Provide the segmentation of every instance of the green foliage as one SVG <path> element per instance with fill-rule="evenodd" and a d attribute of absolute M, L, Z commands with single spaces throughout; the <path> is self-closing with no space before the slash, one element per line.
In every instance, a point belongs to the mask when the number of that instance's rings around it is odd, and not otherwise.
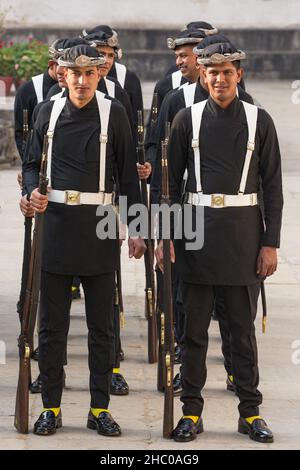
<path fill-rule="evenodd" d="M 19 43 L 14 43 L 10 42 L 10 44 L 0 43 L 0 75 L 12 75 L 14 78 L 28 80 L 33 76 L 42 72 L 47 69 L 48 63 L 48 45 L 36 40 L 28 40 L 30 41 Z"/>
<path fill-rule="evenodd" d="M 14 54 L 12 50 L 12 47 L 3 45 L 2 48 L 0 43 L 0 76 L 13 76 L 15 72 L 15 67 Z"/>

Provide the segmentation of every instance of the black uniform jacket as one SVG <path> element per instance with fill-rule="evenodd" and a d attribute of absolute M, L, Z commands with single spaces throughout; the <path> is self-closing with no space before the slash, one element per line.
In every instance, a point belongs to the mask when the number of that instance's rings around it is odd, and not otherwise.
<path fill-rule="evenodd" d="M 16 93 L 14 107 L 15 129 L 15 138 L 16 144 L 21 158 L 23 161 L 23 110 L 26 109 L 28 110 L 28 123 L 30 124 L 32 116 L 33 111 L 37 103 L 37 98 L 32 80 L 27 81 L 27 82 L 20 86 Z M 44 73 L 43 86 L 43 95 L 44 99 L 45 99 L 50 88 L 57 82 L 51 78 L 48 72 Z"/>
<path fill-rule="evenodd" d="M 101 240 L 96 237 L 96 226 L 101 218 L 96 215 L 97 205 L 68 206 L 60 203 L 49 202 L 45 215 L 43 255 L 42 266 L 44 270 L 55 273 L 78 275 L 94 275 L 114 271 L 118 264 L 118 241 L 109 239 Z M 101 128 L 97 103 L 95 98 L 80 110 L 68 99 L 57 122 L 53 141 L 51 185 L 54 190 L 75 190 L 83 192 L 99 192 L 99 136 Z M 139 185 L 135 162 L 135 155 L 129 123 L 123 106 L 113 100 L 109 120 L 105 183 L 107 192 L 111 194 L 117 177 L 120 194 L 128 196 L 128 206 L 140 201 Z M 40 165 L 43 136 L 47 132 L 53 100 L 42 105 L 37 118 L 31 142 L 28 143 L 26 161 L 24 165 L 24 177 L 27 194 L 38 186 L 38 174 Z"/>
<path fill-rule="evenodd" d="M 162 104 L 158 120 L 154 130 L 153 131 L 151 140 L 148 147 L 153 149 L 146 154 L 152 166 L 151 191 L 152 201 L 159 202 L 161 193 L 161 142 L 165 137 L 165 123 L 167 122 L 172 123 L 177 113 L 182 109 L 186 108 L 183 89 L 177 89 L 169 92 L 165 97 Z M 208 98 L 209 95 L 207 90 L 197 81 L 194 98 L 194 103 L 197 103 Z M 248 103 L 253 104 L 253 98 L 238 85 L 238 93 L 240 99 Z"/>
<path fill-rule="evenodd" d="M 283 200 L 281 174 L 281 159 L 276 131 L 272 120 L 265 110 L 258 109 L 258 117 L 254 151 L 252 155 L 245 193 L 258 193 L 260 177 L 262 182 L 265 213 L 265 230 L 259 206 L 250 207 L 204 208 L 204 244 L 201 250 L 185 250 L 185 240 L 175 240 L 176 262 L 179 274 L 184 281 L 201 284 L 220 285 L 249 285 L 257 282 L 256 267 L 257 257 L 261 246 L 279 247 Z M 236 97 L 226 110 L 221 108 L 210 97 L 204 109 L 200 131 L 201 177 L 203 193 L 208 194 L 220 193 L 233 195 L 238 193 L 246 151 L 248 136 L 248 127 L 242 102 Z M 169 178 L 171 202 L 181 202 L 182 182 L 184 171 L 188 169 L 188 177 L 186 185 L 186 192 L 196 192 L 196 185 L 194 163 L 194 153 L 191 146 L 192 136 L 191 107 L 177 113 L 172 126 L 169 148 Z"/>
<path fill-rule="evenodd" d="M 137 133 L 138 119 L 138 115 L 137 111 L 143 110 L 143 100 L 141 84 L 139 79 L 137 75 L 133 72 L 127 69 L 126 70 L 126 75 L 124 84 L 124 88 L 128 94 L 130 101 L 132 109 L 135 128 L 135 133 Z M 108 75 L 108 78 L 114 77 L 113 78 L 117 79 L 115 64 L 114 63 Z"/>
<path fill-rule="evenodd" d="M 123 90 L 118 81 L 113 78 L 109 77 L 109 79 L 115 83 L 115 97 L 124 107 L 126 111 L 130 124 L 133 133 L 135 128 L 134 124 L 132 108 L 129 98 L 128 93 L 124 90 Z M 48 91 L 47 98 L 48 100 L 53 96 L 61 91 L 61 89 L 57 83 Z M 99 91 L 108 95 L 107 87 L 104 78 L 99 81 L 98 89 Z"/>

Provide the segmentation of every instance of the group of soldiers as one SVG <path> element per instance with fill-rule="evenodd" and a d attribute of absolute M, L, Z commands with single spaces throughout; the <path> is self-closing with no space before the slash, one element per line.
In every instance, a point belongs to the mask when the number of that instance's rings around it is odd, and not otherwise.
<path fill-rule="evenodd" d="M 128 384 L 120 372 L 121 349 L 119 326 L 119 309 L 115 309 L 116 274 L 120 270 L 120 241 L 114 238 L 98 239 L 96 206 L 112 206 L 120 196 L 126 196 L 128 208 L 141 201 L 139 179 L 150 183 L 150 202 L 160 204 L 162 196 L 161 142 L 168 142 L 168 179 L 171 203 L 181 204 L 183 213 L 191 206 L 194 220 L 200 206 L 203 211 L 204 244 L 201 249 L 187 250 L 185 236 L 178 239 L 171 234 L 172 285 L 176 360 L 182 364 L 173 384 L 174 394 L 180 394 L 184 413 L 170 436 L 177 442 L 194 440 L 203 430 L 202 412 L 204 403 L 201 392 L 205 385 L 208 330 L 213 311 L 219 322 L 228 389 L 234 391 L 239 399 L 238 431 L 261 443 L 273 443 L 273 434 L 259 413 L 262 396 L 258 389 L 259 377 L 254 323 L 262 280 L 276 271 L 283 205 L 279 146 L 273 122 L 266 111 L 254 105 L 252 97 L 245 91 L 244 71 L 240 63 L 246 55 L 208 23 L 195 20 L 166 43 L 174 51 L 176 63 L 155 86 L 145 143 L 146 163 L 136 163 L 139 125 L 138 114 L 144 108 L 139 78 L 119 62 L 121 49 L 117 32 L 105 25 L 83 30 L 79 37 L 58 39 L 50 46 L 48 70 L 25 83 L 17 92 L 15 103 L 15 129 L 17 146 L 23 163 L 20 181 L 22 187 L 21 210 L 26 219 L 44 213 L 44 224 L 38 330 L 39 335 L 38 354 L 40 376 L 31 386 L 32 393 L 41 392 L 44 408 L 34 426 L 34 434 L 51 435 L 62 425 L 61 402 L 65 373 L 67 339 L 73 288 L 81 283 L 84 291 L 88 334 L 91 403 L 86 426 L 105 436 L 118 436 L 122 431 L 108 409 L 110 394 L 124 395 L 129 393 Z M 38 186 L 44 135 L 48 137 L 47 195 L 41 194 Z M 128 237 L 129 257 L 141 258 L 147 246 L 142 237 Z M 164 268 L 163 240 L 159 240 L 155 251 L 157 263 L 157 289 L 161 291 Z M 30 130 L 24 146 L 24 110 L 26 110 Z"/>

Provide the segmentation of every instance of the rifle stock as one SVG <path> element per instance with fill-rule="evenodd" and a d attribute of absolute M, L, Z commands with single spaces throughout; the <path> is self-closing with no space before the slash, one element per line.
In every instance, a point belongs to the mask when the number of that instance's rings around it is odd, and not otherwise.
<path fill-rule="evenodd" d="M 163 238 L 163 250 L 164 272 L 163 276 L 164 310 L 164 363 L 165 373 L 164 396 L 163 429 L 163 438 L 171 438 L 174 420 L 173 381 L 174 353 L 174 331 L 173 318 L 172 295 L 171 267 L 170 248 L 170 239 Z M 167 136 L 165 141 L 162 142 L 162 203 L 170 205 L 168 179 L 168 170 L 167 147 L 168 143 Z"/>
<path fill-rule="evenodd" d="M 145 300 L 146 316 L 148 323 L 148 362 L 153 363 L 157 362 L 157 327 L 155 311 L 155 287 L 153 266 L 154 260 L 153 246 L 151 238 L 151 224 L 149 208 L 147 185 L 146 180 L 140 180 L 141 188 L 141 196 L 143 205 L 148 208 L 148 237 L 145 241 L 147 249 L 144 255 L 145 271 L 146 282 L 145 291 Z M 142 111 L 138 111 L 138 145 L 137 150 L 138 158 L 138 162 L 143 165 L 145 164 L 144 135 L 143 115 Z"/>
<path fill-rule="evenodd" d="M 31 379 L 30 359 L 33 345 L 33 336 L 36 318 L 40 285 L 41 259 L 43 228 L 43 214 L 36 213 L 31 252 L 28 273 L 27 284 L 20 335 L 18 339 L 19 357 L 19 373 L 16 397 L 14 425 L 19 432 L 24 434 L 28 433 L 29 399 L 29 386 Z M 47 155 L 48 141 L 46 135 L 44 138 L 42 159 L 39 177 L 39 191 L 42 195 L 47 193 L 47 180 L 46 176 L 47 164 Z"/>

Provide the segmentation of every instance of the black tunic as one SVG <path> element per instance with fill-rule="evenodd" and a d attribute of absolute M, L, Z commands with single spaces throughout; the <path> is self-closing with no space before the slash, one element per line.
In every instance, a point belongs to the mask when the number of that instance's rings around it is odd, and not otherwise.
<path fill-rule="evenodd" d="M 172 75 L 167 75 L 157 82 L 155 86 L 153 95 L 151 108 L 149 118 L 147 122 L 146 131 L 145 147 L 147 159 L 149 161 L 151 161 L 151 156 L 153 153 L 153 149 L 151 148 L 154 137 L 156 133 L 156 125 L 152 125 L 153 119 L 153 104 L 154 94 L 157 93 L 157 117 L 160 113 L 161 106 L 165 97 L 169 92 L 173 90 Z M 181 85 L 188 82 L 188 80 L 182 76 L 180 84 Z"/>
<path fill-rule="evenodd" d="M 200 250 L 185 251 L 185 240 L 175 240 L 176 260 L 180 278 L 187 282 L 215 285 L 249 285 L 257 282 L 256 267 L 257 256 L 261 246 L 279 247 L 283 199 L 282 192 L 280 152 L 275 128 L 272 120 L 265 110 L 259 109 L 255 142 L 255 150 L 252 156 L 245 193 L 258 193 L 260 177 L 262 182 L 265 211 L 265 233 L 259 207 L 232 207 L 217 209 L 204 207 L 204 247 Z M 201 168 L 201 181 L 204 194 L 222 193 L 234 195 L 238 193 L 246 151 L 248 132 L 246 117 L 241 101 L 237 98 L 224 111 L 210 97 L 204 110 L 200 132 Z M 172 126 L 169 149 L 169 166 L 170 194 L 172 202 L 180 202 L 183 176 L 186 166 L 188 170 L 186 192 L 196 192 L 196 186 L 194 166 L 194 153 L 191 147 L 192 135 L 191 107 L 177 113 Z"/>
<path fill-rule="evenodd" d="M 149 151 L 147 155 L 152 166 L 153 170 L 151 181 L 151 195 L 154 202 L 160 202 L 161 178 L 161 142 L 165 137 L 165 123 L 168 122 L 172 123 L 177 113 L 186 107 L 184 96 L 184 90 L 182 89 L 170 91 L 165 97 L 162 104 L 158 120 L 152 135 L 152 139 L 149 143 Z M 202 86 L 200 82 L 197 82 L 194 98 L 194 103 L 197 103 L 208 98 L 209 94 L 207 90 Z M 248 103 L 253 104 L 253 98 L 238 85 L 239 98 Z"/>
<path fill-rule="evenodd" d="M 132 132 L 134 135 L 135 129 L 132 107 L 130 101 L 129 97 L 126 91 L 122 89 L 118 81 L 110 77 L 109 80 L 115 82 L 115 97 L 125 108 Z M 48 100 L 53 96 L 61 91 L 61 89 L 57 83 L 48 91 L 47 98 Z M 108 90 L 104 78 L 99 81 L 98 89 L 99 91 L 108 95 Z"/>
<path fill-rule="evenodd" d="M 126 73 L 124 85 L 124 88 L 128 94 L 130 101 L 132 109 L 135 129 L 135 133 L 137 133 L 138 121 L 138 115 L 137 111 L 143 110 L 143 100 L 141 84 L 139 79 L 137 75 L 133 72 L 127 69 L 126 68 Z M 108 75 L 109 78 L 113 77 L 113 78 L 117 79 L 115 64 L 114 63 Z"/>
<path fill-rule="evenodd" d="M 15 137 L 16 145 L 18 149 L 21 159 L 23 160 L 23 110 L 26 109 L 28 110 L 28 121 L 30 125 L 33 111 L 37 103 L 37 98 L 32 80 L 30 80 L 25 83 L 17 90 L 15 98 L 14 108 L 15 130 Z M 45 74 L 44 72 L 43 87 L 43 98 L 45 99 L 50 88 L 57 82 L 50 77 L 47 71 Z"/>
<path fill-rule="evenodd" d="M 45 215 L 43 256 L 42 267 L 49 272 L 61 274 L 84 275 L 95 275 L 113 271 L 117 268 L 119 255 L 118 240 L 99 240 L 96 235 L 96 226 L 100 219 L 96 214 L 97 205 L 70 206 L 49 202 Z M 76 108 L 68 99 L 56 125 L 53 143 L 51 183 L 53 189 L 64 190 L 71 189 L 83 192 L 98 192 L 99 184 L 99 140 L 100 126 L 97 102 L 95 98 L 82 109 Z M 135 156 L 129 124 L 124 108 L 113 100 L 109 119 L 106 170 L 106 192 L 112 192 L 116 173 L 121 194 L 128 196 L 128 206 L 141 200 L 135 161 Z M 33 136 L 24 168 L 24 176 L 27 193 L 30 193 L 37 185 L 43 136 L 47 131 L 53 101 L 48 101 L 41 107 L 34 128 Z"/>

